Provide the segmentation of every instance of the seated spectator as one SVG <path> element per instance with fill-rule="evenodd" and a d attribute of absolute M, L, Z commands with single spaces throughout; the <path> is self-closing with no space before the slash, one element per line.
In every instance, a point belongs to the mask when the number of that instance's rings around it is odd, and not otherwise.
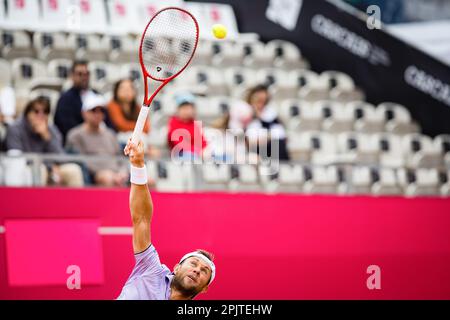
<path fill-rule="evenodd" d="M 245 100 L 253 109 L 253 119 L 246 128 L 246 136 L 248 140 L 250 152 L 255 152 L 260 156 L 275 157 L 279 160 L 289 160 L 289 155 L 287 150 L 286 135 L 285 129 L 279 120 L 275 109 L 269 105 L 270 96 L 267 87 L 263 85 L 259 85 L 250 89 Z M 277 145 L 277 154 L 273 154 L 272 146 Z"/>
<path fill-rule="evenodd" d="M 68 131 L 82 123 L 83 123 L 82 110 L 83 98 L 92 91 L 89 87 L 90 77 L 90 73 L 88 69 L 88 62 L 79 60 L 74 62 L 71 69 L 71 77 L 73 85 L 71 88 L 62 94 L 57 103 L 54 119 L 55 124 L 61 133 L 63 138 L 63 142 L 65 142 Z M 105 122 L 107 125 L 111 127 L 109 117 L 106 117 Z"/>
<path fill-rule="evenodd" d="M 63 151 L 61 135 L 56 127 L 48 124 L 50 109 L 50 104 L 49 100 L 43 97 L 38 97 L 27 104 L 24 110 L 24 115 L 17 120 L 8 128 L 6 138 L 6 146 L 7 150 L 20 150 L 21 152 L 38 153 L 63 153 Z M 55 184 L 59 184 L 69 186 L 81 186 L 84 184 L 82 171 L 78 165 L 69 163 L 60 165 L 48 164 L 50 171 L 50 176 Z M 41 169 L 43 176 L 43 183 L 47 183 L 48 172 Z"/>
<path fill-rule="evenodd" d="M 173 157 L 183 160 L 193 160 L 201 158 L 204 150 L 207 144 L 202 132 L 202 128 L 195 120 L 195 97 L 189 93 L 183 93 L 175 96 L 177 107 L 176 115 L 169 119 L 168 130 L 168 143 Z"/>
<path fill-rule="evenodd" d="M 85 96 L 82 108 L 82 116 L 85 121 L 68 132 L 66 147 L 69 151 L 87 155 L 93 155 L 114 156 L 121 155 L 121 150 L 114 131 L 110 129 L 104 124 L 104 120 L 106 111 L 106 101 L 102 96 L 92 92 L 90 92 Z M 86 163 L 88 169 L 92 180 L 96 185 L 109 187 L 116 186 L 126 186 L 128 176 L 127 169 L 119 164 L 119 162 L 113 159 L 106 159 L 104 160 L 93 160 Z"/>
<path fill-rule="evenodd" d="M 135 88 L 131 79 L 124 79 L 117 82 L 114 87 L 113 94 L 113 98 L 107 105 L 109 116 L 114 127 L 119 132 L 133 132 L 139 113 L 141 106 L 136 101 L 136 97 L 137 93 Z M 149 133 L 149 122 L 147 121 L 144 127 L 144 132 Z"/>

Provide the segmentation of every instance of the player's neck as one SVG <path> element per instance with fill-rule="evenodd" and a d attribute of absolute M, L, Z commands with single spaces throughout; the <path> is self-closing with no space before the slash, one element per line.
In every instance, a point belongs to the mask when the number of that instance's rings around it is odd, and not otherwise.
<path fill-rule="evenodd" d="M 172 285 L 171 284 L 171 289 L 170 300 L 191 300 L 191 297 L 187 297 L 185 296 Z"/>

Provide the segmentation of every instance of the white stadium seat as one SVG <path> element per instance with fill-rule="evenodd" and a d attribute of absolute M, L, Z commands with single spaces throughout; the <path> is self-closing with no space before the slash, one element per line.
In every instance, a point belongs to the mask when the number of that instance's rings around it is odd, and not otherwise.
<path fill-rule="evenodd" d="M 67 42 L 67 37 L 62 33 L 47 33 L 35 32 L 33 36 L 33 45 L 36 51 L 38 58 L 43 61 L 49 61 L 55 59 L 73 59 L 75 55 L 74 49 L 70 47 Z"/>
<path fill-rule="evenodd" d="M 106 47 L 104 42 L 101 41 L 101 37 L 97 35 L 91 34 L 90 35 L 84 34 L 80 34 L 70 33 L 67 39 L 67 43 L 70 48 L 75 51 L 75 58 L 78 59 L 92 61 L 106 61 L 107 57 L 108 47 Z"/>
<path fill-rule="evenodd" d="M 14 31 L 0 30 L 0 40 L 2 43 L 2 47 L 1 56 L 8 60 L 12 60 L 17 58 L 34 57 L 34 52 L 29 35 L 24 31 Z"/>

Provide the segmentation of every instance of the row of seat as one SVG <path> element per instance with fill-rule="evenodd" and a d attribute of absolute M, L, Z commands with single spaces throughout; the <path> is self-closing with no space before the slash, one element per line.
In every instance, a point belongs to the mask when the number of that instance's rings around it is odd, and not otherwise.
<path fill-rule="evenodd" d="M 397 169 L 362 166 L 314 166 L 295 164 L 281 164 L 277 167 L 270 168 L 252 165 L 227 165 L 207 164 L 195 167 L 188 164 L 178 164 L 170 162 L 155 162 L 149 161 L 148 166 L 149 174 L 156 179 L 156 188 L 162 191 L 211 190 L 282 192 L 322 194 L 409 195 L 407 196 L 425 195 L 448 196 L 450 191 L 450 171 L 440 171 L 436 169 L 423 169 L 412 170 L 403 168 Z M 196 185 L 192 178 L 197 174 L 202 178 Z"/>
<path fill-rule="evenodd" d="M 450 165 L 450 135 L 438 135 L 434 140 L 429 137 L 418 133 L 401 136 L 388 133 L 373 134 L 350 132 L 335 135 L 325 132 L 303 132 L 288 135 L 288 148 L 293 160 L 306 161 L 315 164 L 340 163 L 362 163 L 379 164 L 380 166 L 398 168 L 404 166 L 414 168 L 424 167 L 429 168 L 437 168 Z"/>
<path fill-rule="evenodd" d="M 107 61 L 122 63 L 136 61 L 140 44 L 140 36 L 114 36 L 90 34 L 67 34 L 59 32 L 49 33 L 36 32 L 32 33 L 20 31 L 0 31 L 0 55 L 9 60 L 21 57 L 35 57 L 42 61 L 48 61 L 59 58 L 68 59 L 81 59 Z M 224 66 L 244 66 L 257 68 L 273 66 L 279 68 L 305 68 L 309 65 L 302 57 L 300 50 L 292 43 L 280 40 L 274 40 L 265 44 L 256 40 L 243 42 L 231 41 L 220 41 L 200 40 L 193 64 Z M 175 53 L 182 50 L 182 41 L 178 45 L 175 41 L 173 48 Z M 167 45 L 161 41 L 161 45 Z"/>
<path fill-rule="evenodd" d="M 242 165 L 212 164 L 193 165 L 189 163 L 181 163 L 166 161 L 147 161 L 148 176 L 154 178 L 157 190 L 167 192 L 181 192 L 199 190 L 209 191 L 214 190 L 233 191 L 238 192 L 247 191 L 281 193 L 338 194 L 371 195 L 441 196 L 450 196 L 450 170 L 440 170 L 433 168 L 420 168 L 415 170 L 403 168 L 396 169 L 367 166 L 316 166 L 290 163 L 273 164 L 269 167 L 246 164 Z M 0 185 L 15 186 L 31 186 L 33 183 L 31 167 L 19 172 L 12 170 L 5 170 L 0 161 Z M 11 159 L 7 167 L 11 168 Z M 24 162 L 19 157 L 16 161 Z"/>
<path fill-rule="evenodd" d="M 245 90 L 257 84 L 265 84 L 270 87 L 274 99 L 279 100 L 290 98 L 301 98 L 305 100 L 314 100 L 332 98 L 336 100 L 363 100 L 363 94 L 356 88 L 352 78 L 342 72 L 328 71 L 319 74 L 305 69 L 285 70 L 273 68 L 263 68 L 256 70 L 240 67 L 219 68 L 208 66 L 190 66 L 182 75 L 171 82 L 171 86 L 182 87 L 187 90 L 199 93 L 207 93 L 211 95 L 230 95 L 239 98 Z M 36 59 L 28 58 L 17 58 L 10 62 L 0 59 L 0 83 L 7 84 L 12 84 L 19 89 L 32 89 L 38 87 L 62 88 L 64 82 L 68 80 L 73 59 L 54 59 L 45 63 Z M 90 62 L 89 68 L 91 73 L 91 80 L 93 87 L 102 92 L 110 90 L 113 83 L 122 77 L 130 77 L 136 80 L 138 87 L 142 84 L 140 64 L 133 62 L 118 64 L 95 60 Z"/>

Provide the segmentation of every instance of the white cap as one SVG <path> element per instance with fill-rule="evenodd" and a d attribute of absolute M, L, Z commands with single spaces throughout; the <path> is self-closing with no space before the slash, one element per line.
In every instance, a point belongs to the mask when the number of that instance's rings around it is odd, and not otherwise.
<path fill-rule="evenodd" d="M 82 112 L 83 111 L 89 111 L 97 107 L 99 107 L 106 108 L 106 104 L 107 104 L 106 100 L 103 96 L 92 91 L 88 91 L 83 98 Z"/>
<path fill-rule="evenodd" d="M 209 266 L 211 270 L 211 277 L 208 283 L 209 284 L 214 280 L 216 271 L 215 264 L 209 259 L 204 255 L 198 252 L 192 252 L 183 256 L 180 260 L 179 264 L 180 264 L 185 260 L 188 258 L 193 257 L 199 258 Z"/>

